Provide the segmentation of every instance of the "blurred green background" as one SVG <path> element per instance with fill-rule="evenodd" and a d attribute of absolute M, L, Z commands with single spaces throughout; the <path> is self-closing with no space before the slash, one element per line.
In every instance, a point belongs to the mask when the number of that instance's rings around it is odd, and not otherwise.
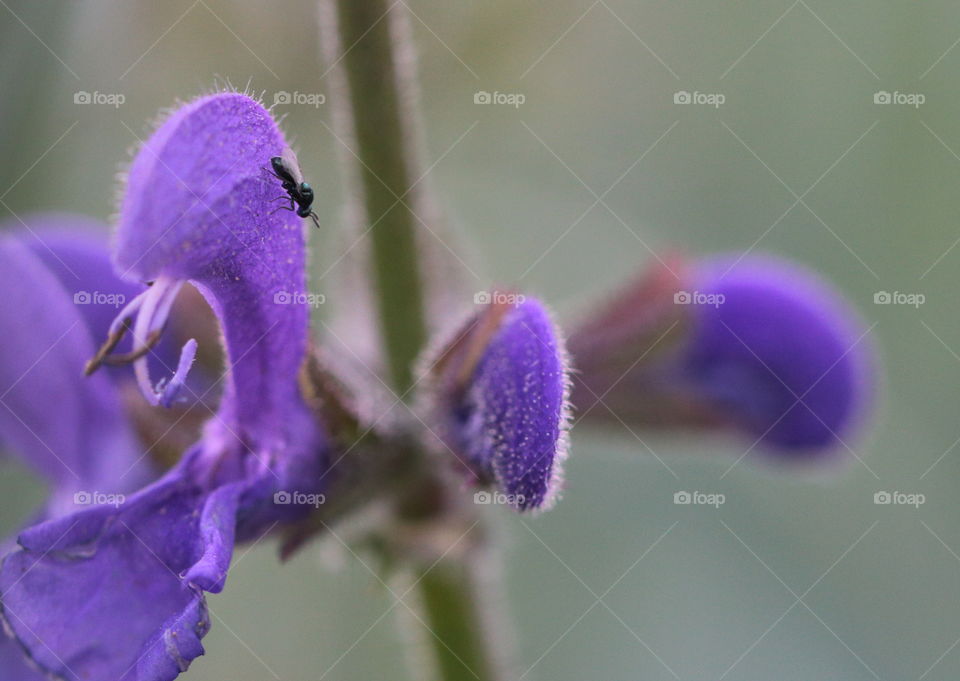
<path fill-rule="evenodd" d="M 568 321 L 587 301 L 666 252 L 769 251 L 797 259 L 836 283 L 860 311 L 883 361 L 878 412 L 869 433 L 849 445 L 862 460 L 814 477 L 771 470 L 750 456 L 725 474 L 749 442 L 584 429 L 574 432 L 565 500 L 549 515 L 522 519 L 495 508 L 507 590 L 520 676 L 527 679 L 955 679 L 960 677 L 960 302 L 960 191 L 960 5 L 947 0 L 670 2 L 654 0 L 444 2 L 416 0 L 392 8 L 409 15 L 419 55 L 429 163 L 446 211 L 473 243 L 459 254 L 479 276 L 473 288 L 506 281 L 544 298 Z M 0 1 L 0 194 L 2 218 L 52 208 L 108 218 L 114 206 L 115 174 L 159 110 L 226 80 L 258 90 L 325 94 L 313 4 L 175 0 L 168 3 Z M 395 601 L 351 554 L 336 556 L 336 545 L 313 545 L 281 569 L 271 544 L 238 550 L 226 593 L 212 598 L 213 628 L 188 678 L 237 681 L 401 678 L 405 642 L 416 623 L 386 612 Z M 315 271 L 323 271 L 341 255 L 334 231 L 341 203 L 328 105 L 280 107 L 307 177 L 316 188 L 323 233 L 313 232 Z M 14 463 L 1 464 L 0 531 L 12 533 L 42 498 L 42 487 Z M 724 493 L 720 509 L 673 505 L 677 490 Z M 927 502 L 919 508 L 873 504 L 876 491 L 922 493 Z M 879 291 L 923 293 L 923 306 L 873 304 Z M 520 107 L 474 104 L 477 91 L 523 94 Z M 122 106 L 73 103 L 78 91 L 125 95 Z M 674 103 L 677 92 L 723 94 L 722 106 Z M 922 106 L 874 103 L 877 92 L 923 94 Z"/>

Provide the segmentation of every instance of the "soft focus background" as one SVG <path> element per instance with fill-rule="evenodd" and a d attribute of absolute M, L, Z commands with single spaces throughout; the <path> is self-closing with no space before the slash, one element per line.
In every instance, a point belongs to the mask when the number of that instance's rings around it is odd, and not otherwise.
<path fill-rule="evenodd" d="M 795 258 L 830 278 L 859 308 L 884 367 L 876 422 L 839 469 L 814 476 L 776 471 L 751 455 L 731 468 L 750 442 L 577 429 L 564 501 L 549 515 L 523 519 L 492 507 L 506 549 L 503 564 L 513 625 L 523 679 L 570 679 L 956 679 L 960 674 L 960 252 L 960 91 L 960 6 L 954 2 L 768 1 L 553 0 L 538 2 L 397 2 L 391 11 L 408 13 L 419 53 L 430 175 L 450 216 L 473 243 L 457 250 L 477 291 L 499 281 L 544 297 L 567 321 L 594 296 L 667 252 L 768 251 Z M 313 4 L 177 0 L 163 3 L 0 0 L 0 218 L 53 208 L 108 218 L 114 206 L 115 174 L 159 110 L 224 82 L 274 93 L 326 94 Z M 355 557 L 314 545 L 281 569 L 272 545 L 239 549 L 225 594 L 211 598 L 214 627 L 188 678 L 237 681 L 400 678 L 406 628 L 417 627 Z M 317 277 L 341 255 L 334 237 L 340 200 L 328 105 L 290 104 L 284 127 L 298 145 L 305 175 L 317 188 L 322 231 L 312 234 Z M 14 463 L 2 463 L 0 479 L 0 531 L 13 532 L 42 498 L 42 488 Z M 673 505 L 673 494 L 680 490 L 724 493 L 721 508 Z M 878 491 L 924 494 L 922 507 L 873 504 Z M 922 306 L 874 304 L 877 292 L 922 293 Z M 522 106 L 474 104 L 477 91 L 524 95 Z M 74 103 L 77 92 L 124 95 L 123 105 Z M 724 96 L 722 106 L 674 103 L 677 92 Z M 877 92 L 891 92 L 891 104 L 875 103 Z"/>

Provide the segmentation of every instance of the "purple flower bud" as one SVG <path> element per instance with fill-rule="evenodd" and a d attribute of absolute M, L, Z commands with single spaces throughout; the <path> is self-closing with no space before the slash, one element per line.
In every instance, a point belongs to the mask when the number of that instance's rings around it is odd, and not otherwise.
<path fill-rule="evenodd" d="M 808 270 L 774 257 L 738 258 L 716 257 L 693 264 L 668 286 L 666 277 L 655 277 L 622 293 L 611 307 L 583 326 L 570 343 L 584 372 L 577 393 L 578 405 L 601 417 L 610 409 L 620 418 L 644 425 L 701 426 L 735 426 L 760 444 L 794 458 L 836 452 L 856 428 L 869 403 L 872 390 L 872 349 L 865 326 L 843 298 Z M 635 333 L 622 333 L 630 326 L 623 317 L 634 320 Z M 610 310 L 615 308 L 621 315 L 613 324 Z"/>
<path fill-rule="evenodd" d="M 562 464 L 568 449 L 568 362 L 561 337 L 541 302 L 516 295 L 515 302 L 488 303 L 463 326 L 432 367 L 431 414 L 443 443 L 481 483 L 495 483 L 506 496 L 507 502 L 520 511 L 549 508 L 555 500 L 562 482 Z"/>

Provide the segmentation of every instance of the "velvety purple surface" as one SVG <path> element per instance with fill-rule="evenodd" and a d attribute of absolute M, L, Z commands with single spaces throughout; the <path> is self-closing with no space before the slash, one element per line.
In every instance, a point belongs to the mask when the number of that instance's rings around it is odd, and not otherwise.
<path fill-rule="evenodd" d="M 718 258 L 702 262 L 695 271 L 694 286 L 699 293 L 724 295 L 722 305 L 694 305 L 692 335 L 685 357 L 685 377 L 695 383 L 703 396 L 727 409 L 734 418 L 764 443 L 786 451 L 832 450 L 842 446 L 838 438 L 846 437 L 863 412 L 871 393 L 871 343 L 854 310 L 816 275 L 796 265 L 769 257 L 750 257 L 734 265 L 734 258 Z"/>
<path fill-rule="evenodd" d="M 298 395 L 297 374 L 305 353 L 308 321 L 307 307 L 275 294 L 305 293 L 305 246 L 301 219 L 286 211 L 275 211 L 280 182 L 261 169 L 286 146 L 282 135 L 266 109 L 242 94 L 222 93 L 198 99 L 174 112 L 136 155 L 120 211 L 115 258 L 118 271 L 130 280 L 156 283 L 145 293 L 139 312 L 161 329 L 167 300 L 187 280 L 203 292 L 221 323 L 226 349 L 225 388 L 217 414 L 207 423 L 202 441 L 166 476 L 115 506 L 98 507 L 41 524 L 21 534 L 21 549 L 8 556 L 0 573 L 6 622 L 39 665 L 67 679 L 166 681 L 177 676 L 203 649 L 199 641 L 210 627 L 202 592 L 222 589 L 235 540 L 249 539 L 306 509 L 272 503 L 278 490 L 309 492 L 317 491 L 324 464 L 324 434 Z"/>
<path fill-rule="evenodd" d="M 129 470 L 139 456 L 131 429 L 124 419 L 115 387 L 106 376 L 93 376 L 84 381 L 81 368 L 95 350 L 91 333 L 72 296 L 30 248 L 17 236 L 0 237 L 0 289 L 18 303 L 0 306 L 0 326 L 4 337 L 0 365 L 0 437 L 9 452 L 19 455 L 29 467 L 53 484 L 56 505 L 75 491 L 88 488 L 105 492 L 116 492 L 117 470 Z"/>
<path fill-rule="evenodd" d="M 91 305 L 76 305 L 73 296 L 77 290 L 106 290 L 111 281 L 117 283 L 104 248 L 105 234 L 96 232 L 94 221 L 71 215 L 24 215 L 28 228 L 12 224 L 0 239 L 0 284 L 8 297 L 18 302 L 0 309 L 0 327 L 5 339 L 0 359 L 0 442 L 6 450 L 19 456 L 51 485 L 48 503 L 36 513 L 38 521 L 76 511 L 74 493 L 121 493 L 145 481 L 151 474 L 149 462 L 141 459 L 132 432 L 122 416 L 114 385 L 103 376 L 85 381 L 80 369 L 94 348 L 93 333 L 99 324 L 103 333 L 114 310 L 98 316 Z M 28 664 L 20 646 L 10 639 L 0 640 L 0 677 L 14 681 L 37 681 L 45 677 Z M 9 550 L 13 541 L 4 543 L 4 552 Z"/>
<path fill-rule="evenodd" d="M 55 213 L 39 213 L 22 216 L 25 226 L 18 221 L 8 221 L 0 226 L 0 233 L 15 233 L 47 267 L 76 302 L 78 310 L 88 323 L 96 346 L 105 339 L 108 327 L 118 308 L 106 302 L 106 297 L 94 299 L 92 294 L 119 295 L 129 301 L 144 289 L 142 285 L 120 279 L 114 270 L 108 251 L 108 228 L 105 223 L 78 215 Z M 95 300 L 103 300 L 102 305 Z M 91 296 L 83 297 L 84 292 Z"/>
<path fill-rule="evenodd" d="M 303 220 L 273 200 L 284 194 L 277 180 L 264 170 L 286 145 L 281 132 L 267 111 L 243 94 L 225 93 L 198 99 L 177 110 L 146 143 L 130 169 L 116 240 L 115 260 L 120 273 L 144 282 L 162 277 L 193 282 L 207 298 L 223 327 L 231 370 L 225 381 L 224 407 L 237 412 L 229 415 L 222 407 L 221 418 L 242 423 L 246 435 L 273 437 L 277 421 L 299 402 L 294 379 L 305 351 L 309 312 L 304 304 L 277 304 L 277 293 L 306 293 Z"/>
<path fill-rule="evenodd" d="M 4 563 L 3 580 L 16 580 L 3 598 L 4 616 L 39 665 L 67 679 L 109 678 L 121 681 L 144 678 L 174 678 L 188 662 L 202 652 L 198 639 L 210 628 L 200 590 L 220 591 L 227 572 L 233 538 L 233 522 L 239 490 L 236 485 L 224 485 L 211 494 L 177 470 L 116 508 L 104 506 L 45 523 L 23 532 L 19 540 L 24 549 L 11 555 Z"/>
<path fill-rule="evenodd" d="M 3 638 L 0 642 L 0 667 L 5 681 L 46 681 L 46 677 L 34 667 L 29 665 L 25 658 L 21 649 L 15 642 L 9 639 Z"/>
<path fill-rule="evenodd" d="M 458 437 L 472 462 L 485 476 L 496 480 L 501 491 L 510 496 L 509 502 L 519 510 L 543 509 L 551 506 L 562 482 L 561 467 L 566 454 L 567 402 L 567 370 L 565 353 L 557 331 L 543 306 L 535 299 L 528 299 L 507 313 L 486 348 L 457 409 L 460 432 Z"/>

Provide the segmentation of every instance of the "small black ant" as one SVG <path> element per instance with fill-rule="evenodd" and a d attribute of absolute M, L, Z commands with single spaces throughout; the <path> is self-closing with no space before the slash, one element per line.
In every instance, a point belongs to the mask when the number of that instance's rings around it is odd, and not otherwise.
<path fill-rule="evenodd" d="M 281 180 L 282 188 L 287 192 L 290 203 L 289 207 L 281 206 L 281 208 L 293 211 L 302 218 L 310 217 L 319 229 L 319 220 L 317 214 L 311 208 L 314 198 L 314 193 L 312 187 L 304 181 L 296 157 L 288 146 L 283 151 L 281 156 L 271 157 L 272 174 Z"/>

